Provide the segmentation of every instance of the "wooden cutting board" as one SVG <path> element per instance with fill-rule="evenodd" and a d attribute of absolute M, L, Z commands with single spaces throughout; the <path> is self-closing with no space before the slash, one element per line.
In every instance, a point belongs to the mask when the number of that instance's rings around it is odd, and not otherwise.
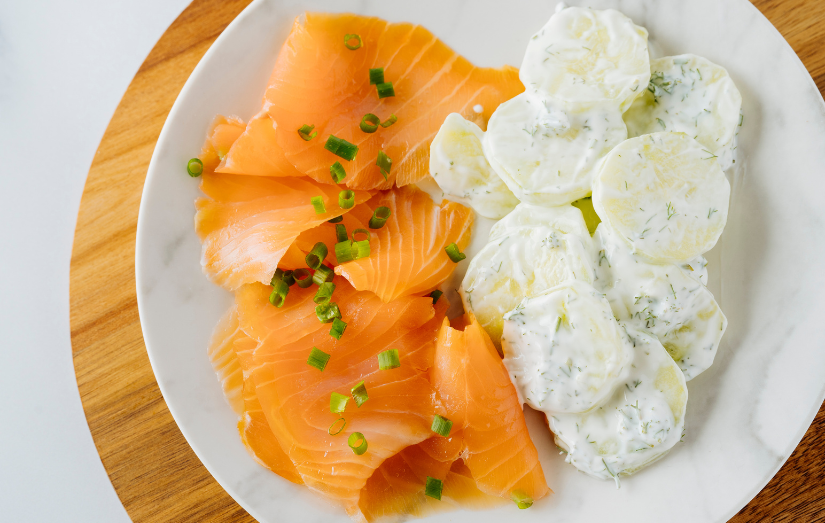
<path fill-rule="evenodd" d="M 91 166 L 80 207 L 71 262 L 70 298 L 73 356 L 78 385 L 89 427 L 105 468 L 127 512 L 135 523 L 198 521 L 243 522 L 254 521 L 214 480 L 187 444 L 169 412 L 155 380 L 144 345 L 138 316 L 134 270 L 136 227 L 141 191 L 154 146 L 170 109 L 192 70 L 223 29 L 246 7 L 250 0 L 194 0 L 162 36 L 131 82 L 108 127 Z M 756 521 L 825 521 L 825 481 L 825 408 L 821 409 L 798 448 L 770 484 L 731 521 L 738 523 Z M 754 0 L 754 4 L 778 27 L 810 71 L 822 93 L 825 87 L 825 0 Z"/>

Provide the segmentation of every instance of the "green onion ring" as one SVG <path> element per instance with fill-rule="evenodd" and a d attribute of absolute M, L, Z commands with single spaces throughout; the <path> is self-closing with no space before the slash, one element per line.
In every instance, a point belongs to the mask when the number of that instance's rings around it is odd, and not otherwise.
<path fill-rule="evenodd" d="M 346 176 L 346 173 L 341 163 L 336 161 L 330 168 L 331 177 L 336 184 L 341 182 Z"/>
<path fill-rule="evenodd" d="M 457 263 L 465 259 L 466 255 L 460 252 L 456 244 L 454 242 L 445 247 L 445 250 L 449 257 L 452 262 Z"/>
<path fill-rule="evenodd" d="M 321 371 L 324 370 L 330 358 L 330 355 L 320 350 L 313 346 L 307 361 L 309 365 Z"/>
<path fill-rule="evenodd" d="M 356 50 L 363 46 L 363 42 L 360 36 L 356 34 L 347 34 L 344 38 L 344 43 L 346 47 L 350 50 Z M 357 40 L 357 45 L 351 45 L 349 41 L 354 39 Z"/>
<path fill-rule="evenodd" d="M 330 331 L 330 335 L 336 339 L 340 340 L 348 324 L 344 322 L 337 318 L 333 318 L 332 327 Z"/>
<path fill-rule="evenodd" d="M 187 172 L 190 177 L 199 177 L 203 172 L 204 167 L 202 161 L 198 158 L 193 158 L 188 161 L 187 166 Z"/>
<path fill-rule="evenodd" d="M 352 208 L 355 204 L 355 195 L 354 191 L 350 190 L 344 190 L 339 193 L 339 206 L 343 209 L 348 209 Z"/>
<path fill-rule="evenodd" d="M 361 228 L 357 229 L 355 229 L 352 233 L 352 237 L 353 241 L 359 241 L 356 239 L 356 235 L 361 234 L 366 234 L 366 236 L 365 240 L 368 241 L 371 239 L 371 234 L 369 230 Z"/>
<path fill-rule="evenodd" d="M 379 229 L 384 226 L 387 220 L 391 215 L 391 210 L 385 206 L 381 206 L 374 210 L 373 216 L 370 219 L 368 225 L 370 229 Z"/>
<path fill-rule="evenodd" d="M 359 432 L 353 432 L 348 439 L 348 445 L 356 455 L 363 455 L 367 450 L 368 446 L 367 441 L 363 434 Z"/>
<path fill-rule="evenodd" d="M 327 266 L 322 264 L 315 271 L 312 278 L 313 283 L 320 285 L 327 282 L 331 282 L 334 276 L 334 270 Z"/>
<path fill-rule="evenodd" d="M 341 433 L 347 425 L 347 421 L 342 416 L 335 421 L 333 423 L 329 428 L 328 431 L 329 435 L 337 435 Z M 333 431 L 334 428 L 336 424 L 341 421 L 343 421 L 343 423 L 339 429 L 334 432 Z"/>
<path fill-rule="evenodd" d="M 309 270 L 302 268 L 293 271 L 293 277 L 297 285 L 301 288 L 307 288 L 312 285 L 312 275 Z"/>
<path fill-rule="evenodd" d="M 359 407 L 369 399 L 369 397 L 363 380 L 361 382 L 351 389 L 351 394 L 354 399 L 356 403 L 357 407 Z"/>
<path fill-rule="evenodd" d="M 321 196 L 314 196 L 316 197 L 311 197 L 310 201 L 315 210 L 316 214 L 322 214 L 326 212 L 326 211 L 323 199 Z"/>
<path fill-rule="evenodd" d="M 282 307 L 285 302 L 286 297 L 289 291 L 289 286 L 282 280 L 277 280 L 273 286 L 273 290 L 269 297 L 269 300 L 271 304 L 277 307 Z"/>
<path fill-rule="evenodd" d="M 361 130 L 366 133 L 372 133 L 376 132 L 381 122 L 377 115 L 371 113 L 367 113 L 367 114 L 363 116 L 361 121 L 359 125 Z"/>

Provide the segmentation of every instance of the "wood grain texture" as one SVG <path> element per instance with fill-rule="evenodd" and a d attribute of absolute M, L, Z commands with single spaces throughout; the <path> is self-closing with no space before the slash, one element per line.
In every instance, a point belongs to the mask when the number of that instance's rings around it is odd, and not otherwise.
<path fill-rule="evenodd" d="M 141 191 L 153 149 L 169 110 L 189 75 L 213 41 L 251 0 L 195 0 L 165 32 L 137 73 L 114 114 L 93 161 L 82 198 L 71 261 L 70 301 L 73 355 L 78 384 L 88 423 L 103 464 L 127 512 L 135 523 L 200 521 L 243 522 L 254 521 L 214 480 L 188 446 L 166 406 L 153 375 L 143 341 L 138 317 L 134 271 L 136 227 Z M 737 523 L 762 521 L 781 522 L 825 522 L 825 459 L 825 408 L 821 409 L 798 448 L 768 486 L 730 521 Z M 806 65 L 822 93 L 825 87 L 825 0 L 754 0 L 754 4 L 776 25 Z"/>

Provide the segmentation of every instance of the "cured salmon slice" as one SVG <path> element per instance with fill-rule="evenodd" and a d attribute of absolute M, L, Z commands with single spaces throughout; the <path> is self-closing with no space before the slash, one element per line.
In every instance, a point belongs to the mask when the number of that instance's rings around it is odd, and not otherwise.
<path fill-rule="evenodd" d="M 440 436 L 436 436 L 416 445 L 408 447 L 386 461 L 373 473 L 362 491 L 359 506 L 366 519 L 370 522 L 401 515 L 424 517 L 432 514 L 461 508 L 470 509 L 488 508 L 505 503 L 501 498 L 489 496 L 478 489 L 468 469 L 460 458 L 444 460 L 438 453 L 433 451 L 432 441 Z M 443 488 L 441 501 L 425 495 L 426 480 L 428 476 L 443 481 Z"/>
<path fill-rule="evenodd" d="M 472 209 L 445 199 L 438 207 L 425 192 L 413 187 L 405 187 L 377 194 L 365 204 L 357 207 L 345 217 L 343 222 L 349 233 L 360 227 L 366 229 L 375 209 L 382 205 L 391 209 L 391 215 L 382 228 L 371 231 L 370 256 L 341 264 L 335 268 L 335 273 L 345 277 L 356 289 L 372 291 L 387 303 L 401 296 L 424 293 L 434 288 L 449 277 L 456 265 L 448 256 L 444 248 L 455 242 L 461 251 L 469 244 L 473 218 Z"/>
<path fill-rule="evenodd" d="M 208 350 L 208 354 L 222 387 L 227 400 L 239 416 L 238 429 L 242 441 L 253 458 L 261 465 L 290 481 L 300 484 L 302 481 L 290 459 L 283 450 L 272 432 L 264 415 L 256 394 L 254 383 L 248 376 L 253 354 L 258 342 L 250 338 L 240 329 L 237 307 L 233 305 L 220 321 L 216 328 Z"/>
<path fill-rule="evenodd" d="M 529 435 L 515 388 L 489 337 L 474 317 L 470 317 L 463 331 L 453 329 L 445 318 L 439 332 L 435 360 L 432 372 L 432 382 L 446 411 L 445 415 L 453 422 L 451 435 L 440 442 L 442 459 L 447 459 L 459 449 L 465 463 L 480 490 L 490 495 L 513 500 L 538 500 L 550 492 L 534 445 Z"/>
<path fill-rule="evenodd" d="M 216 168 L 220 165 L 234 143 L 245 131 L 247 126 L 242 120 L 236 117 L 226 117 L 218 115 L 213 120 L 207 133 L 207 138 L 202 148 L 199 158 L 204 163 L 204 172 L 214 172 Z"/>
<path fill-rule="evenodd" d="M 247 283 L 256 282 L 269 283 L 282 257 L 299 234 L 348 211 L 339 206 L 338 199 L 340 190 L 338 186 L 320 184 L 308 178 L 271 178 L 203 173 L 201 187 L 206 197 L 196 200 L 195 229 L 202 241 L 202 268 L 209 279 L 224 288 L 234 290 Z M 323 199 L 326 212 L 317 213 L 310 200 L 317 196 Z M 373 194 L 368 191 L 355 191 L 355 204 L 362 203 Z"/>
<path fill-rule="evenodd" d="M 355 291 L 344 278 L 336 277 L 332 301 L 338 305 L 347 328 L 339 341 L 329 335 L 330 324 L 320 322 L 316 316 L 313 298 L 317 288 L 291 287 L 285 303 L 280 309 L 268 303 L 269 287 L 258 284 L 244 286 L 236 294 L 241 328 L 260 344 L 254 352 L 251 374 L 261 406 L 271 429 L 308 487 L 342 506 L 356 519 L 363 519 L 359 506 L 360 493 L 368 479 L 384 460 L 430 437 L 435 395 L 428 379 L 435 347 L 436 334 L 445 315 L 446 303 L 434 307 L 429 297 L 405 297 L 386 304 L 372 293 Z M 347 395 L 362 380 L 370 398 L 358 408 L 351 399 L 342 415 L 330 412 L 331 392 Z M 388 349 L 398 349 L 401 367 L 380 371 L 377 355 Z M 354 432 L 362 433 L 369 445 L 366 453 L 357 456 L 348 445 L 348 437 Z M 323 371 L 307 364 L 313 346 L 331 356 Z M 339 416 L 346 420 L 345 430 L 335 435 L 329 434 Z"/>
<path fill-rule="evenodd" d="M 254 119 L 229 153 L 221 170 L 252 175 L 279 176 L 289 175 L 288 162 L 299 172 L 325 183 L 333 183 L 329 170 L 334 161 L 341 161 L 347 173 L 344 181 L 349 188 L 382 189 L 414 183 L 428 174 L 429 144 L 448 114 L 457 113 L 486 127 L 486 122 L 498 105 L 523 91 L 517 69 L 508 66 L 498 69 L 476 67 L 456 53 L 423 27 L 407 23 L 389 23 L 380 19 L 349 14 L 308 13 L 295 21 L 291 32 L 278 57 L 265 94 L 263 113 Z M 343 160 L 323 147 L 330 134 L 359 146 L 357 156 L 351 161 Z M 370 68 L 383 68 L 385 82 L 391 82 L 395 95 L 379 99 L 376 85 L 370 85 Z M 367 134 L 358 127 L 362 117 L 368 113 L 376 115 L 383 123 L 395 114 L 397 123 Z M 392 168 L 386 180 L 375 163 L 380 150 L 392 159 Z M 297 131 L 304 125 L 315 125 L 316 137 L 306 142 Z M 359 35 L 362 45 L 351 51 L 345 45 L 345 35 Z"/>

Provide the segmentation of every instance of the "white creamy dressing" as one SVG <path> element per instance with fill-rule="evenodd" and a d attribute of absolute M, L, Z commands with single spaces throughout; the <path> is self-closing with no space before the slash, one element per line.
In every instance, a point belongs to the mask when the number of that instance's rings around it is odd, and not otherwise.
<path fill-rule="evenodd" d="M 593 274 L 590 261 L 592 257 L 592 243 L 580 211 L 572 206 L 545 208 L 522 203 L 511 213 L 492 228 L 488 242 L 470 262 L 461 286 L 461 293 L 465 310 L 473 313 L 498 347 L 500 342 L 505 314 L 515 308 L 523 298 L 534 296 L 563 282 L 579 279 L 590 283 Z"/>
<path fill-rule="evenodd" d="M 502 339 L 505 366 L 518 390 L 523 391 L 523 401 L 535 409 L 546 412 L 586 412 L 602 404 L 628 373 L 633 354 L 633 348 L 615 320 L 609 304 L 604 296 L 587 283 L 571 280 L 532 298 L 526 298 L 514 309 L 506 314 Z"/>
<path fill-rule="evenodd" d="M 461 115 L 455 113 L 448 115 L 430 146 L 430 174 L 445 194 L 462 203 L 471 207 L 480 215 L 487 218 L 500 219 L 512 210 L 519 202 L 492 168 L 483 153 L 482 144 L 484 133 L 477 125 L 464 119 Z"/>
<path fill-rule="evenodd" d="M 593 185 L 592 205 L 602 220 L 632 245 L 634 251 L 657 263 L 685 262 L 708 251 L 715 245 L 725 226 L 729 204 L 730 186 L 716 159 L 700 143 L 683 133 L 660 132 L 626 140 L 609 153 Z"/>
<path fill-rule="evenodd" d="M 521 201 L 546 205 L 560 205 L 569 203 L 590 194 L 592 182 L 601 160 L 617 145 L 627 138 L 627 130 L 620 111 L 613 104 L 603 103 L 582 107 L 557 100 L 535 91 L 523 93 L 500 105 L 491 117 L 484 142 L 484 152 L 491 164 L 510 189 Z"/>
<path fill-rule="evenodd" d="M 604 405 L 585 413 L 555 413 L 548 416 L 548 425 L 555 435 L 556 444 L 566 453 L 565 460 L 583 472 L 600 479 L 613 479 L 619 487 L 619 476 L 631 474 L 661 458 L 682 438 L 688 393 L 683 375 L 657 339 L 622 323 L 621 327 L 634 349 L 631 369 L 626 379 L 617 387 Z"/>
<path fill-rule="evenodd" d="M 686 54 L 651 60 L 651 78 L 647 89 L 634 102 L 624 116 L 630 138 L 655 132 L 668 131 L 683 132 L 694 138 L 717 157 L 722 169 L 726 169 L 735 163 L 736 136 L 743 119 L 741 111 L 742 101 L 741 95 L 725 69 L 700 56 Z"/>
<path fill-rule="evenodd" d="M 696 277 L 689 274 L 691 265 L 651 264 L 641 257 L 633 254 L 624 241 L 602 223 L 593 236 L 598 259 L 594 265 L 594 287 L 606 296 L 617 319 L 654 334 L 660 341 L 685 375 L 686 380 L 690 380 L 708 368 L 712 364 L 727 324 L 727 320 L 710 292 L 700 281 L 707 276 L 702 260 L 692 261 L 697 266 Z"/>

